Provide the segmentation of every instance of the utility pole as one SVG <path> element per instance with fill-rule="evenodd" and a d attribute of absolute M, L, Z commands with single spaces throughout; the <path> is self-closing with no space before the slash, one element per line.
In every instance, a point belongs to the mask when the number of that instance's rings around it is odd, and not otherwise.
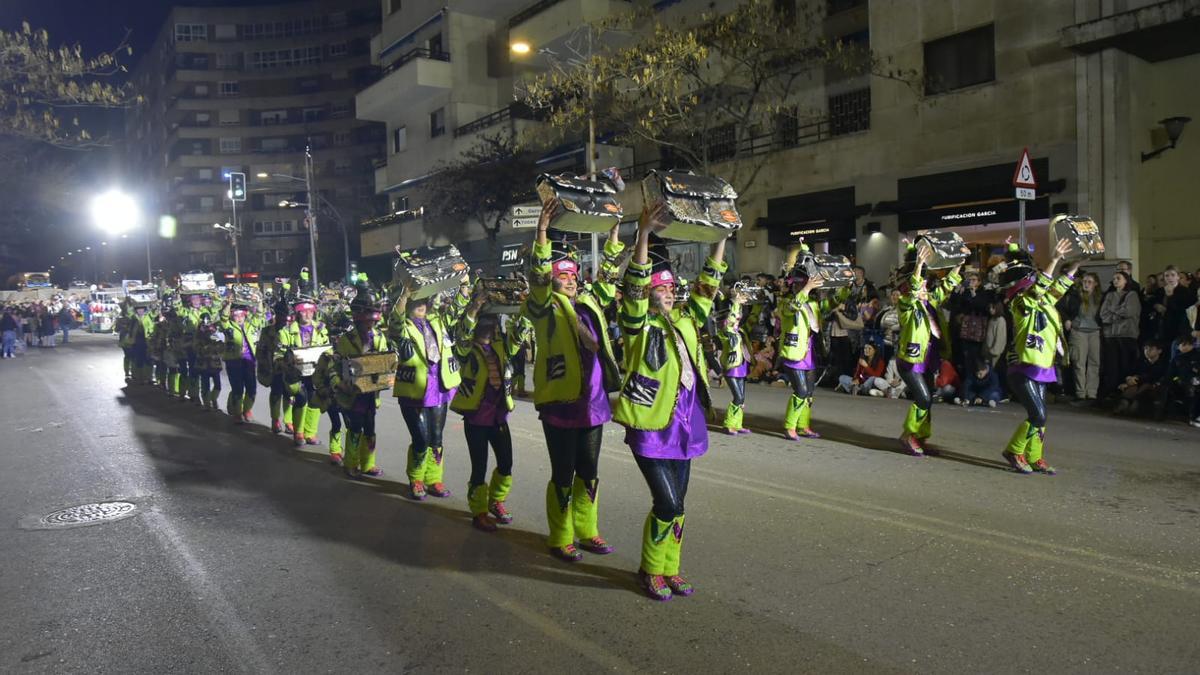
<path fill-rule="evenodd" d="M 311 141 L 306 142 L 305 159 L 305 179 L 307 195 L 307 216 L 309 231 L 311 262 L 311 272 L 314 296 L 319 293 L 319 282 L 316 253 L 316 239 L 317 221 L 312 180 L 312 164 Z"/>

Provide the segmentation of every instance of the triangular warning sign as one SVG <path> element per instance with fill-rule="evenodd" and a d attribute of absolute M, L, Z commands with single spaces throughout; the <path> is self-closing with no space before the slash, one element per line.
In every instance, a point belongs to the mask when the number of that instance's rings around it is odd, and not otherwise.
<path fill-rule="evenodd" d="M 1014 187 L 1020 187 L 1033 189 L 1037 187 L 1037 179 L 1033 169 L 1029 153 L 1027 148 L 1025 148 L 1017 165 L 1012 182 Z"/>

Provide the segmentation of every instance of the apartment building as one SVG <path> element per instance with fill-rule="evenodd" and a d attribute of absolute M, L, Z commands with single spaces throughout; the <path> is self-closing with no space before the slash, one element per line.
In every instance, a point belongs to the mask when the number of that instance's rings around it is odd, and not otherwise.
<path fill-rule="evenodd" d="M 248 178 L 247 201 L 237 203 L 241 271 L 269 277 L 292 274 L 311 257 L 304 207 L 280 207 L 282 201 L 306 204 L 304 151 L 310 146 L 313 159 L 312 183 L 318 205 L 318 259 L 323 279 L 342 275 L 343 226 L 353 255 L 357 255 L 357 222 L 374 214 L 373 166 L 385 148 L 383 126 L 355 118 L 355 92 L 378 77 L 369 54 L 370 39 L 378 30 L 380 11 L 376 0 L 315 0 L 307 2 L 251 7 L 176 7 L 171 11 L 152 49 L 143 56 L 132 77 L 146 101 L 127 115 L 126 173 L 139 188 L 150 220 L 170 216 L 153 240 L 155 262 L 169 273 L 195 268 L 231 274 L 235 262 L 229 237 L 213 225 L 233 222 L 233 205 L 227 197 L 229 172 L 244 172 Z"/>
<path fill-rule="evenodd" d="M 1197 115 L 1197 88 L 1180 85 L 1197 79 L 1200 44 L 1194 40 L 1198 1 L 971 0 L 777 0 L 780 10 L 812 2 L 824 13 L 818 29 L 827 37 L 865 46 L 900 69 L 922 74 L 907 82 L 818 68 L 794 97 L 800 115 L 766 130 L 715 129 L 705 136 L 710 157 L 725 154 L 765 165 L 739 203 L 746 226 L 732 251 L 737 271 L 777 270 L 786 246 L 801 236 L 818 248 L 855 257 L 874 279 L 886 279 L 905 238 L 933 228 L 958 230 L 984 258 L 1017 232 L 1018 206 L 1011 180 L 1022 151 L 1028 147 L 1039 182 L 1036 198 L 1026 203 L 1026 236 L 1039 257 L 1048 249 L 1048 219 L 1058 212 L 1087 212 L 1100 223 L 1112 257 L 1130 258 L 1148 270 L 1200 259 L 1200 239 L 1183 183 L 1195 174 L 1197 144 L 1182 140 L 1176 148 L 1142 162 L 1142 153 L 1166 144 L 1161 119 Z M 506 50 L 513 41 L 556 48 L 582 23 L 631 6 L 622 0 L 548 0 L 517 2 L 385 0 L 382 32 L 372 42 L 372 57 L 386 72 L 384 78 L 358 95 L 359 116 L 388 124 L 388 162 L 376 172 L 376 186 L 397 213 L 363 232 L 363 255 L 384 254 L 393 246 L 453 240 L 461 245 L 482 236 L 482 230 L 441 231 L 423 224 L 419 187 L 440 162 L 454 159 L 478 130 L 506 123 L 516 129 L 539 123 L 512 104 L 514 79 L 530 69 L 529 61 Z M 655 147 L 608 148 L 600 166 L 630 167 L 627 182 L 648 168 L 671 165 Z M 738 0 L 659 0 L 647 3 L 663 21 L 684 21 L 706 10 L 727 10 Z M 583 168 L 579 146 L 559 149 L 574 159 L 563 166 Z M 635 190 L 622 195 L 631 216 L 641 207 Z M 528 234 L 505 231 L 514 243 Z M 732 150 L 749 142 L 753 152 Z"/>

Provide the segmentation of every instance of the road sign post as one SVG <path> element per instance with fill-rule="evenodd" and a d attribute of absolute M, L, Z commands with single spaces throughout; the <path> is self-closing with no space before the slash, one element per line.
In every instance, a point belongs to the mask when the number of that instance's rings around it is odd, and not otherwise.
<path fill-rule="evenodd" d="M 1019 235 L 1019 245 L 1022 250 L 1027 250 L 1026 231 L 1026 201 L 1036 198 L 1037 179 L 1032 166 L 1028 148 L 1025 148 L 1015 170 L 1012 182 L 1013 186 L 1016 190 L 1016 197 L 1018 201 Z"/>

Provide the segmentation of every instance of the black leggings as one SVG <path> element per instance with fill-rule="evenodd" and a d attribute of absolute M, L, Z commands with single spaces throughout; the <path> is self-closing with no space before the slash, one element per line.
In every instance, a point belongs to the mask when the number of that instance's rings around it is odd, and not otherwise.
<path fill-rule="evenodd" d="M 907 391 L 917 407 L 928 412 L 932 404 L 932 399 L 927 382 L 923 373 L 919 373 L 908 367 L 902 367 L 898 369 L 900 376 L 907 388 Z"/>
<path fill-rule="evenodd" d="M 340 407 L 331 403 L 326 410 L 331 423 L 331 433 L 337 433 L 341 431 L 342 427 L 342 415 Z"/>
<path fill-rule="evenodd" d="M 343 411 L 350 433 L 361 434 L 370 437 L 375 436 L 376 400 L 375 394 L 359 394 L 350 409 Z"/>
<path fill-rule="evenodd" d="M 652 511 L 656 519 L 667 523 L 675 518 L 684 515 L 684 502 L 689 482 L 691 460 L 656 459 L 643 457 L 635 454 L 634 458 L 646 481 L 651 492 L 653 503 Z"/>
<path fill-rule="evenodd" d="M 1047 420 L 1047 415 L 1045 403 L 1045 383 L 1037 382 L 1018 372 L 1011 372 L 1007 381 L 1016 399 L 1024 406 L 1029 424 L 1034 427 L 1039 428 L 1045 427 Z"/>
<path fill-rule="evenodd" d="M 542 422 L 550 457 L 552 473 L 551 479 L 555 486 L 565 489 L 571 487 L 575 475 L 585 481 L 596 480 L 598 472 L 598 457 L 601 448 L 603 425 L 584 428 L 563 428 Z"/>
<path fill-rule="evenodd" d="M 464 428 L 471 464 L 470 485 L 481 485 L 486 481 L 487 451 L 490 443 L 496 458 L 498 474 L 507 476 L 512 474 L 513 453 L 510 431 L 507 423 L 490 426 L 475 425 L 464 422 Z"/>
<path fill-rule="evenodd" d="M 428 448 L 443 448 L 442 439 L 448 405 L 444 403 L 438 406 L 422 407 L 401 406 L 402 415 L 411 437 L 414 450 L 418 453 L 422 453 Z"/>
<path fill-rule="evenodd" d="M 745 377 L 735 377 L 725 376 L 725 381 L 727 382 L 732 399 L 732 403 L 737 406 L 742 406 L 745 401 Z"/>
<path fill-rule="evenodd" d="M 809 379 L 809 371 L 784 366 L 779 369 L 780 373 L 792 390 L 792 392 L 797 398 L 806 399 L 812 396 L 812 388 Z"/>
<path fill-rule="evenodd" d="M 234 401 L 240 401 L 243 396 L 248 399 L 255 400 L 257 384 L 255 376 L 255 362 L 250 360 L 236 359 L 225 361 L 227 374 L 230 385 L 230 395 Z"/>

